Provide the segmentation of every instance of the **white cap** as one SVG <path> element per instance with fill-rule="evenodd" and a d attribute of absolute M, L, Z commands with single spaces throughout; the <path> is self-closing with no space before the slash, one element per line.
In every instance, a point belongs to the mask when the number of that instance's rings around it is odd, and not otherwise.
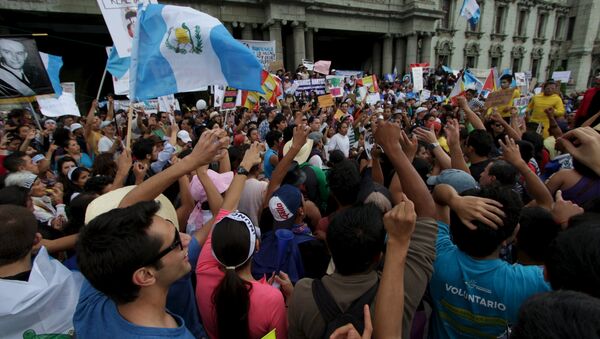
<path fill-rule="evenodd" d="M 73 132 L 78 129 L 84 127 L 79 123 L 72 123 L 70 126 L 70 131 Z"/>
<path fill-rule="evenodd" d="M 424 112 L 428 111 L 427 108 L 423 107 L 420 107 L 416 109 L 415 114 L 421 114 L 419 113 Z"/>
<path fill-rule="evenodd" d="M 188 132 L 184 130 L 180 130 L 177 134 L 177 138 L 181 139 L 183 142 L 188 143 L 192 142 L 192 140 Z"/>

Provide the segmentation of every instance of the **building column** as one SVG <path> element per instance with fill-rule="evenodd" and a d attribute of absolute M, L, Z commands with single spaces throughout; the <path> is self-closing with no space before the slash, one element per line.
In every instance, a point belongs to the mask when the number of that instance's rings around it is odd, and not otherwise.
<path fill-rule="evenodd" d="M 307 28 L 305 32 L 305 36 L 306 54 L 306 58 L 314 61 L 314 32 L 313 28 Z"/>
<path fill-rule="evenodd" d="M 390 34 L 386 34 L 383 40 L 382 63 L 382 75 L 388 73 L 392 73 L 393 61 L 393 39 Z"/>
<path fill-rule="evenodd" d="M 592 59 L 592 52 L 585 52 L 579 52 L 570 54 L 568 60 L 569 69 L 572 70 L 571 77 L 574 83 L 576 91 L 586 90 L 590 75 L 593 60 Z"/>
<path fill-rule="evenodd" d="M 251 24 L 244 23 L 240 23 L 240 27 L 242 28 L 242 39 L 245 40 L 252 40 L 253 38 L 252 32 L 252 28 Z"/>
<path fill-rule="evenodd" d="M 373 45 L 373 54 L 372 67 L 371 71 L 378 76 L 380 76 L 381 72 L 381 44 L 379 41 L 375 41 Z"/>
<path fill-rule="evenodd" d="M 422 42 L 421 43 L 421 57 L 419 62 L 427 62 L 433 67 L 437 66 L 436 65 L 435 63 L 432 59 L 432 37 L 429 33 L 425 33 L 421 38 Z"/>
<path fill-rule="evenodd" d="M 276 59 L 283 62 L 283 54 L 282 35 L 281 22 L 279 21 L 274 21 L 269 27 L 269 40 L 272 41 L 274 40 L 276 45 Z"/>
<path fill-rule="evenodd" d="M 306 58 L 305 50 L 305 46 L 304 25 L 296 21 L 292 22 L 293 32 L 294 59 L 294 67 L 302 63 L 302 60 Z"/>
<path fill-rule="evenodd" d="M 396 38 L 395 47 L 395 62 L 394 67 L 396 67 L 398 71 L 400 76 L 404 75 L 405 71 L 406 51 L 406 39 L 401 37 L 397 37 L 399 38 Z"/>
<path fill-rule="evenodd" d="M 417 57 L 418 47 L 418 38 L 416 34 L 412 34 L 406 38 L 406 52 L 405 65 L 405 69 L 408 70 L 410 69 L 410 64 L 413 63 L 418 63 Z"/>

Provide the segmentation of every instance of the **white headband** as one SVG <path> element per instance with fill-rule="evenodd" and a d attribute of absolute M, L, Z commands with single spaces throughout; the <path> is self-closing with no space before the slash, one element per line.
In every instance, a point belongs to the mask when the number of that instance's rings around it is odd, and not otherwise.
<path fill-rule="evenodd" d="M 241 222 L 246 226 L 249 232 L 250 236 L 250 242 L 249 251 L 247 256 L 245 260 L 241 263 L 237 265 L 233 266 L 228 266 L 221 262 L 217 256 L 215 255 L 214 246 L 212 250 L 213 257 L 223 266 L 228 270 L 230 269 L 233 270 L 244 265 L 252 256 L 255 249 L 256 239 L 260 237 L 260 229 L 256 228 L 248 216 L 238 211 L 235 211 L 225 216 L 222 220 L 226 218 Z M 217 227 L 218 223 L 214 225 Z"/>

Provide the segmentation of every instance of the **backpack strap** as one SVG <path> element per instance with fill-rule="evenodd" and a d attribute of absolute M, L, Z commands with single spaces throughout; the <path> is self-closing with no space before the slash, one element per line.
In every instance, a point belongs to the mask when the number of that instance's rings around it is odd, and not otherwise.
<path fill-rule="evenodd" d="M 342 312 L 337 304 L 320 279 L 314 279 L 312 283 L 312 289 L 313 297 L 316 303 L 320 313 L 324 320 L 327 325 L 329 323 L 338 317 Z"/>

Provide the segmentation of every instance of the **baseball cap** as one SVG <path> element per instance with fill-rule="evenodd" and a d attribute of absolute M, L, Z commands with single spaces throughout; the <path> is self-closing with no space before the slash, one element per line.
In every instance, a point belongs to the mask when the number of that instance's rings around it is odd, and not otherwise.
<path fill-rule="evenodd" d="M 114 124 L 114 122 L 110 120 L 105 120 L 104 122 L 103 120 L 100 126 L 101 130 L 102 129 L 112 124 L 113 126 Z"/>
<path fill-rule="evenodd" d="M 427 110 L 428 109 L 424 107 L 420 107 L 416 109 L 415 114 L 419 114 L 423 112 L 426 112 Z"/>
<path fill-rule="evenodd" d="M 427 185 L 434 186 L 440 184 L 447 184 L 451 186 L 460 194 L 465 191 L 471 189 L 480 187 L 473 177 L 469 174 L 461 170 L 455 169 L 447 169 L 442 171 L 439 175 L 435 176 L 430 176 L 427 180 Z"/>
<path fill-rule="evenodd" d="M 87 207 L 85 215 L 85 224 L 87 224 L 96 217 L 107 212 L 117 208 L 122 200 L 132 189 L 136 187 L 134 184 L 111 191 L 100 196 L 93 200 Z M 173 205 L 165 195 L 161 194 L 154 200 L 160 203 L 160 208 L 156 214 L 157 215 L 173 223 L 178 229 L 179 227 L 177 213 Z"/>
<path fill-rule="evenodd" d="M 180 130 L 177 134 L 177 138 L 181 139 L 183 142 L 188 143 L 192 142 L 192 140 L 188 132 L 184 130 Z"/>
<path fill-rule="evenodd" d="M 83 126 L 79 123 L 72 123 L 70 126 L 70 131 L 73 132 L 77 130 L 78 129 L 83 128 Z"/>
<path fill-rule="evenodd" d="M 274 228 L 290 228 L 293 224 L 296 213 L 298 209 L 302 204 L 302 195 L 300 190 L 294 186 L 287 184 L 278 188 L 273 194 L 273 195 L 269 201 L 269 209 L 274 219 Z"/>

